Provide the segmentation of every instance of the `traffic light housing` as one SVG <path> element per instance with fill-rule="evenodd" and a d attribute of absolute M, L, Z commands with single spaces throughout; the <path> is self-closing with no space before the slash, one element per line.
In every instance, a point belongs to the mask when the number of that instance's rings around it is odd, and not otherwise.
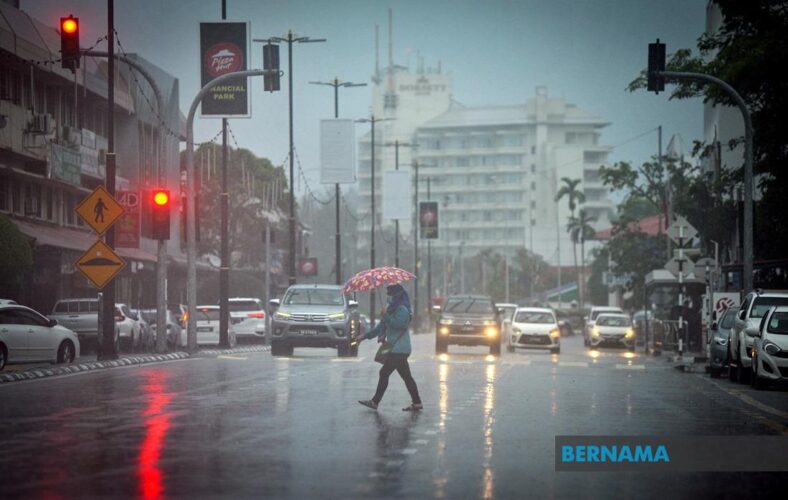
<path fill-rule="evenodd" d="M 272 75 L 264 74 L 264 91 L 272 92 L 280 90 L 279 61 L 279 45 L 268 43 L 263 46 L 263 66 L 265 70 L 274 70 L 277 72 Z"/>
<path fill-rule="evenodd" d="M 171 196 L 169 190 L 163 189 L 153 189 L 151 193 L 150 203 L 151 207 L 151 235 L 153 239 L 162 240 L 166 240 L 170 239 Z"/>
<path fill-rule="evenodd" d="M 438 202 L 433 201 L 419 202 L 419 217 L 420 239 L 438 239 L 439 235 L 439 213 Z"/>
<path fill-rule="evenodd" d="M 666 49 L 664 43 L 660 43 L 658 38 L 655 43 L 649 43 L 647 78 L 647 91 L 653 91 L 658 94 L 660 91 L 664 91 L 665 78 L 655 73 L 665 71 L 666 57 Z"/>
<path fill-rule="evenodd" d="M 66 69 L 70 69 L 74 71 L 79 68 L 81 55 L 79 41 L 79 19 L 70 15 L 67 17 L 60 17 L 60 24 L 61 48 L 61 66 Z"/>

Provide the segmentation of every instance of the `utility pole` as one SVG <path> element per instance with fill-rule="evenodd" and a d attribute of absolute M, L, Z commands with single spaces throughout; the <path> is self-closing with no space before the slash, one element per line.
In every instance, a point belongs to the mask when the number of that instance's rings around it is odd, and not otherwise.
<path fill-rule="evenodd" d="M 414 282 L 414 303 L 413 307 L 414 315 L 414 323 L 418 328 L 419 324 L 420 314 L 418 295 L 419 296 L 419 266 L 418 243 L 420 235 L 419 232 L 419 216 L 418 199 L 419 177 L 419 165 L 417 160 L 413 160 L 412 165 L 414 173 L 414 207 L 413 228 L 414 250 L 414 262 L 413 266 L 415 279 Z"/>
<path fill-rule="evenodd" d="M 228 169 L 227 160 L 228 152 L 227 129 L 227 118 L 222 118 L 222 167 L 220 204 L 221 208 L 220 262 L 219 285 L 220 303 L 219 348 L 229 348 L 229 272 L 230 268 L 229 255 L 229 203 L 228 180 Z M 221 12 L 222 20 L 226 20 L 227 0 L 221 0 Z"/>
<path fill-rule="evenodd" d="M 363 123 L 371 123 L 371 160 L 370 164 L 371 180 L 371 188 L 370 245 L 370 269 L 375 269 L 375 123 L 382 121 L 391 121 L 391 118 L 375 118 L 374 114 L 368 118 L 356 120 L 356 122 Z M 370 292 L 370 317 L 371 323 L 374 327 L 376 316 L 375 306 L 376 294 L 374 289 Z"/>
<path fill-rule="evenodd" d="M 399 147 L 402 146 L 409 147 L 413 147 L 414 145 L 410 143 L 404 142 L 400 142 L 399 140 L 395 140 L 394 143 L 388 142 L 383 145 L 389 147 L 395 147 L 395 171 L 399 171 Z M 395 219 L 395 267 L 400 268 L 399 255 L 399 239 L 400 241 L 399 232 L 399 219 Z"/>
<path fill-rule="evenodd" d="M 296 283 L 296 268 L 295 270 L 296 250 L 295 216 L 294 173 L 294 150 L 293 127 L 293 76 L 292 49 L 293 43 L 314 43 L 325 42 L 327 39 L 312 39 L 306 36 L 295 36 L 291 30 L 283 37 L 272 37 L 265 39 L 253 39 L 257 42 L 280 43 L 287 43 L 288 49 L 288 98 L 289 120 L 289 210 L 288 220 L 289 226 L 289 257 L 288 268 L 289 284 L 292 285 Z"/>
<path fill-rule="evenodd" d="M 341 262 L 341 239 L 340 216 L 340 186 L 337 182 L 335 185 L 335 214 L 336 220 L 335 243 L 335 268 L 336 284 L 341 286 L 342 282 Z M 362 87 L 368 85 L 364 83 L 340 82 L 337 77 L 331 82 L 310 81 L 309 84 L 320 85 L 325 85 L 333 87 L 334 91 L 334 118 L 339 118 L 339 96 L 338 89 L 341 87 L 345 88 L 354 87 Z"/>
<path fill-rule="evenodd" d="M 428 272 L 427 276 L 428 298 L 428 317 L 432 319 L 432 297 L 433 291 L 432 287 L 431 248 L 431 239 L 429 239 L 427 243 L 427 264 Z M 431 178 L 427 176 L 427 201 L 431 201 L 431 192 L 430 188 L 431 182 Z"/>
<path fill-rule="evenodd" d="M 105 183 L 107 191 L 114 197 L 116 192 L 116 155 L 114 145 L 114 70 L 115 66 L 114 47 L 115 42 L 114 29 L 114 0 L 107 0 L 107 13 L 108 17 L 107 28 L 108 63 L 107 92 L 107 136 L 106 175 Z M 110 360 L 118 358 L 115 341 L 115 282 L 113 278 L 108 284 L 103 292 L 102 311 L 102 341 L 98 356 L 98 360 Z M 115 229 L 111 226 L 106 232 L 105 242 L 113 251 L 115 247 Z"/>

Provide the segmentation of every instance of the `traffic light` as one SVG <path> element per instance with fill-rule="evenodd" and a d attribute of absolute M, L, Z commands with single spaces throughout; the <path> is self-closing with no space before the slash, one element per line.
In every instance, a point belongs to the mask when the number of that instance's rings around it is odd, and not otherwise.
<path fill-rule="evenodd" d="M 272 92 L 280 90 L 279 61 L 279 45 L 268 43 L 263 46 L 263 66 L 265 70 L 276 70 L 275 75 L 264 75 L 264 90 Z"/>
<path fill-rule="evenodd" d="M 647 78 L 647 91 L 653 91 L 658 94 L 660 91 L 664 91 L 665 78 L 661 76 L 656 75 L 655 72 L 660 72 L 665 71 L 666 57 L 666 49 L 664 43 L 660 43 L 658 38 L 655 43 L 649 43 Z"/>
<path fill-rule="evenodd" d="M 81 55 L 79 41 L 79 19 L 70 15 L 67 17 L 60 17 L 60 24 L 61 48 L 61 66 L 66 69 L 70 69 L 73 71 L 80 66 L 80 59 Z"/>
<path fill-rule="evenodd" d="M 165 189 L 155 189 L 151 191 L 151 234 L 153 239 L 162 240 L 166 240 L 170 239 L 170 222 L 171 204 L 170 191 Z"/>
<path fill-rule="evenodd" d="M 420 238 L 423 239 L 438 239 L 439 235 L 438 202 L 431 201 L 419 202 L 419 216 Z"/>

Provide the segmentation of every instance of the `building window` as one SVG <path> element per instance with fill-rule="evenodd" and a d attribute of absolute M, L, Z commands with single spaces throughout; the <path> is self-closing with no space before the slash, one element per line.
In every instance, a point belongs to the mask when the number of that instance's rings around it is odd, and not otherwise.
<path fill-rule="evenodd" d="M 46 219 L 50 221 L 54 221 L 54 216 L 55 212 L 54 207 L 54 190 L 50 188 L 46 190 Z"/>
<path fill-rule="evenodd" d="M 11 187 L 11 198 L 12 206 L 11 211 L 18 214 L 21 214 L 23 209 L 22 196 L 22 186 L 16 182 L 12 182 Z"/>
<path fill-rule="evenodd" d="M 534 155 L 536 154 L 536 147 L 532 145 L 531 148 L 531 154 Z"/>
<path fill-rule="evenodd" d="M 8 211 L 8 181 L 4 178 L 0 178 L 0 211 Z"/>
<path fill-rule="evenodd" d="M 537 182 L 533 181 L 531 183 L 531 190 L 534 191 L 536 190 L 536 183 Z"/>
<path fill-rule="evenodd" d="M 531 200 L 530 205 L 531 210 L 535 210 L 536 208 L 536 202 L 535 200 Z"/>
<path fill-rule="evenodd" d="M 75 202 L 74 197 L 69 194 L 65 193 L 63 194 L 64 200 L 64 217 L 66 225 L 75 225 Z"/>
<path fill-rule="evenodd" d="M 536 164 L 531 164 L 531 173 L 536 173 Z"/>

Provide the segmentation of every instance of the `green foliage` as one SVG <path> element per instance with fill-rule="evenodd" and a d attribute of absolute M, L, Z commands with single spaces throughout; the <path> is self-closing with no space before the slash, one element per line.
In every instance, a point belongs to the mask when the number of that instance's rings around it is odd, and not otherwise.
<path fill-rule="evenodd" d="M 31 245 L 26 237 L 7 216 L 0 214 L 0 282 L 7 284 L 18 284 L 27 272 L 32 271 L 33 261 L 33 255 Z"/>
<path fill-rule="evenodd" d="M 588 280 L 588 300 L 595 305 L 603 306 L 608 304 L 608 289 L 607 284 L 603 282 L 603 273 L 607 272 L 608 268 L 608 251 L 607 247 L 597 247 L 592 252 L 592 258 L 591 273 Z"/>

